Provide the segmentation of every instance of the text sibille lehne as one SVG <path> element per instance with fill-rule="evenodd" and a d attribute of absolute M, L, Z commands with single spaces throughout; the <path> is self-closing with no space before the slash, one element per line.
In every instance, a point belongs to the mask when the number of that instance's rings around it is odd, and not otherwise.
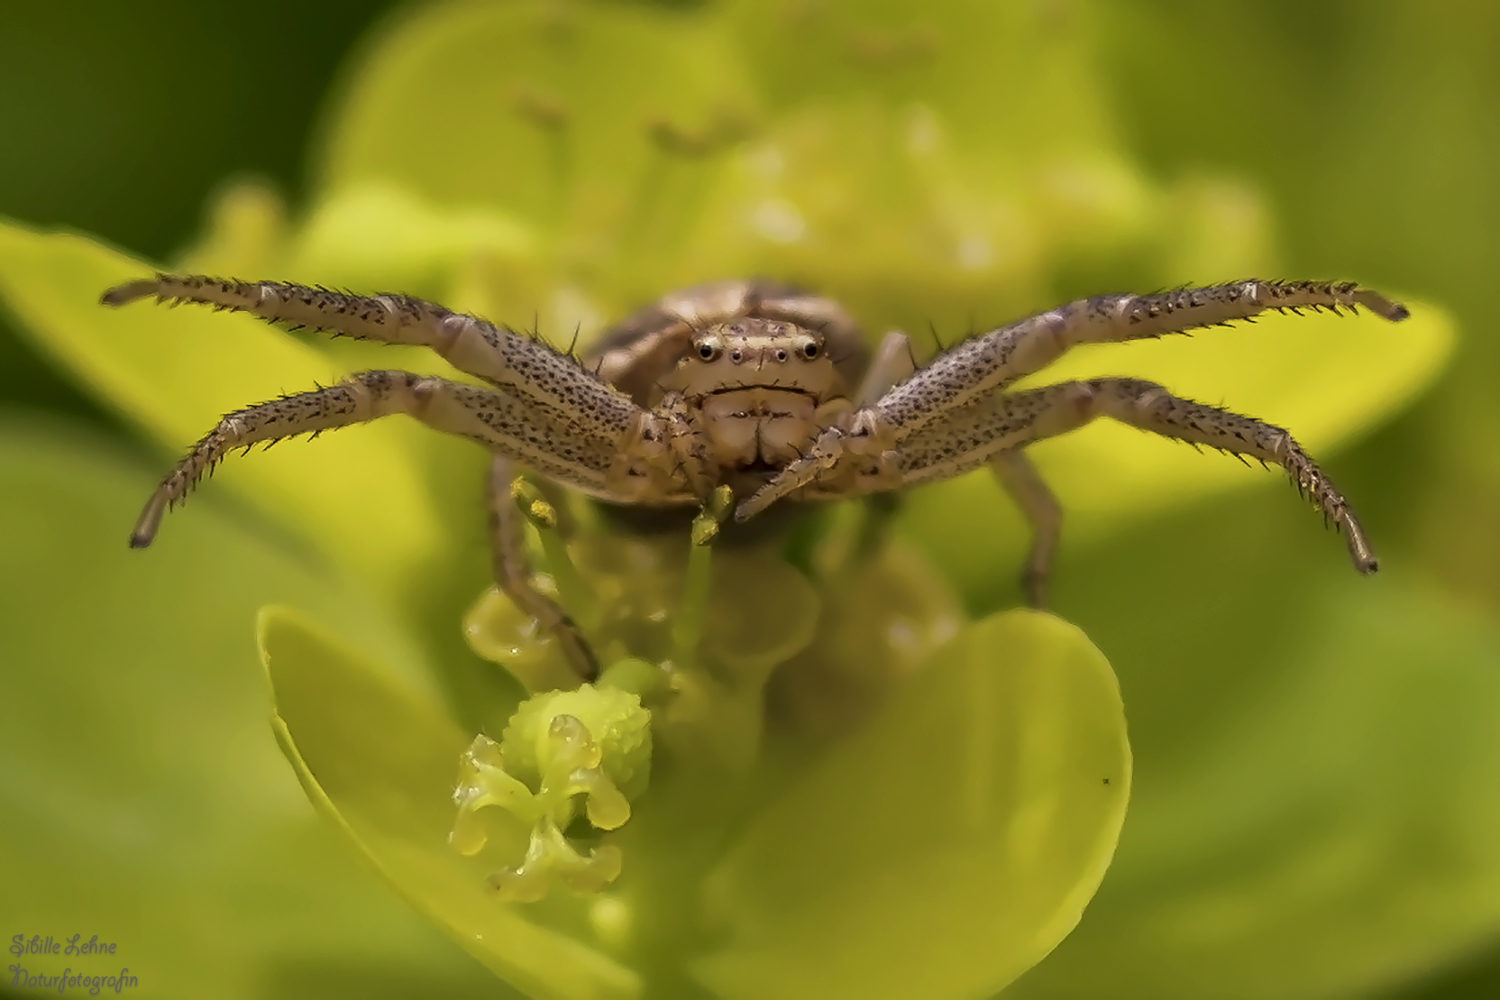
<path fill-rule="evenodd" d="M 97 935 L 93 935 L 87 940 L 83 940 L 81 934 L 75 934 L 68 938 L 56 939 L 51 935 L 33 935 L 28 939 L 25 934 L 17 934 L 12 937 L 9 953 L 15 956 L 38 955 L 115 955 L 117 943 L 100 941 Z"/>

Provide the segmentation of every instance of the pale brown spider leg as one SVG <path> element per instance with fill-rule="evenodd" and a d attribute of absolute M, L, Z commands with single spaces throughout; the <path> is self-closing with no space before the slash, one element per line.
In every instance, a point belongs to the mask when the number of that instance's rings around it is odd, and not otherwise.
<path fill-rule="evenodd" d="M 917 370 L 909 338 L 901 331 L 889 331 L 882 339 L 872 359 L 854 399 L 855 408 L 863 408 L 875 405 L 892 387 L 910 376 Z"/>
<path fill-rule="evenodd" d="M 1048 584 L 1055 551 L 1059 542 L 1063 513 L 1057 498 L 1021 450 L 999 452 L 988 462 L 995 478 L 1020 509 L 1034 533 L 1021 581 L 1022 590 L 1031 607 L 1048 607 Z M 903 332 L 891 331 L 886 334 L 876 351 L 856 400 L 858 407 L 872 406 L 894 385 L 913 374 L 917 368 L 909 338 Z"/>
<path fill-rule="evenodd" d="M 1124 378 L 1107 378 L 1053 385 L 997 398 L 971 409 L 942 430 L 934 429 L 904 442 L 899 450 L 903 486 L 947 478 L 985 464 L 996 454 L 1076 429 L 1101 415 L 1156 434 L 1281 465 L 1298 488 L 1332 522 L 1343 531 L 1355 567 L 1364 574 L 1379 568 L 1362 529 L 1343 496 L 1286 430 L 1246 416 L 1176 397 L 1152 382 Z"/>
<path fill-rule="evenodd" d="M 1029 605 L 1043 609 L 1048 605 L 1047 588 L 1051 565 L 1060 535 L 1062 510 L 1055 496 L 1028 459 L 1019 451 L 1006 451 L 996 455 L 989 463 L 998 482 L 1021 510 L 1033 532 L 1033 540 L 1021 583 Z M 856 399 L 857 407 L 872 406 L 893 386 L 914 374 L 917 368 L 909 338 L 903 332 L 891 331 L 886 334 L 876 351 Z"/>
<path fill-rule="evenodd" d="M 517 473 L 513 465 L 505 456 L 496 455 L 492 461 L 487 487 L 492 548 L 493 575 L 497 586 L 525 614 L 552 633 L 565 657 L 584 681 L 597 679 L 599 667 L 596 657 L 574 622 L 560 606 L 532 586 L 530 565 L 525 551 L 522 519 L 511 496 L 510 487 Z"/>
<path fill-rule="evenodd" d="M 1409 316 L 1405 307 L 1352 283 L 1251 281 L 1145 295 L 1104 295 L 1073 302 L 971 339 L 941 354 L 915 376 L 896 386 L 879 402 L 879 410 L 898 440 L 917 432 L 954 411 L 980 399 L 1026 375 L 1038 371 L 1077 344 L 1152 338 L 1250 318 L 1267 310 L 1331 309 L 1365 307 L 1393 322 Z"/>
<path fill-rule="evenodd" d="M 458 368 L 514 395 L 531 399 L 565 413 L 592 436 L 607 436 L 636 412 L 636 406 L 570 357 L 541 342 L 423 300 L 397 294 L 363 296 L 277 281 L 251 283 L 204 277 L 160 274 L 110 289 L 102 297 L 103 304 L 116 307 L 151 295 L 161 302 L 207 304 L 221 310 L 243 311 L 267 320 L 286 323 L 354 338 L 428 347 Z"/>
<path fill-rule="evenodd" d="M 563 416 L 532 400 L 519 400 L 498 391 L 400 371 L 371 371 L 355 374 L 337 385 L 288 396 L 232 412 L 192 448 L 160 485 L 145 507 L 130 538 L 133 548 L 150 544 L 165 513 L 183 499 L 200 478 L 232 450 L 307 433 L 315 434 L 397 413 L 408 414 L 435 428 L 468 437 L 542 474 L 602 499 L 628 503 L 638 499 L 648 480 L 640 476 L 641 485 L 620 479 L 619 440 L 628 439 L 632 429 L 624 427 L 614 440 L 592 440 L 580 435 Z"/>
<path fill-rule="evenodd" d="M 1030 606 L 1038 608 L 1048 608 L 1048 590 L 1053 560 L 1060 536 L 1063 513 L 1058 500 L 1024 452 L 1018 449 L 998 452 L 988 463 L 995 477 L 1022 512 L 1032 529 L 1032 541 L 1021 581 L 1022 589 Z"/>

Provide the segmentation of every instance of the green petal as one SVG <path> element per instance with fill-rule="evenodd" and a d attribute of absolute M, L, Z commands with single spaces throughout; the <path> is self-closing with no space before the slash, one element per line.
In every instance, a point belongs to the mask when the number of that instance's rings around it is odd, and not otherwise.
<path fill-rule="evenodd" d="M 844 296 L 876 330 L 895 321 L 919 331 L 935 319 L 946 332 L 1013 312 L 1036 298 L 1056 252 L 1091 255 L 1142 235 L 1151 216 L 1151 192 L 1111 139 L 1107 103 L 1090 70 L 1082 18 L 1069 18 L 1066 29 L 1041 14 L 950 2 L 916 16 L 903 9 L 768 3 L 678 13 L 621 6 L 522 3 L 433 7 L 393 28 L 359 70 L 338 113 L 326 153 L 325 187 L 335 192 L 351 184 L 392 183 L 447 205 L 493 205 L 556 236 L 557 268 L 548 280 L 490 273 L 507 310 L 552 320 L 553 296 L 580 297 L 575 281 L 603 299 L 603 309 L 573 310 L 586 336 L 618 311 L 693 281 L 748 274 L 783 275 Z M 919 58 L 912 75 L 858 55 L 862 44 L 939 35 L 944 58 Z M 750 76 L 782 106 L 773 118 L 759 114 Z M 424 122 L 424 138 L 391 142 L 414 119 Z M 766 188 L 766 172 L 787 176 L 787 191 Z M 816 231 L 796 247 L 787 226 Z"/>
<path fill-rule="evenodd" d="M 822 102 L 782 114 L 733 155 L 706 198 L 675 266 L 662 268 L 660 280 L 696 280 L 758 273 L 785 277 L 838 299 L 863 323 L 871 337 L 895 327 L 915 334 L 918 353 L 926 355 L 930 327 L 954 338 L 973 323 L 1022 310 L 1028 299 L 1042 293 L 1037 281 L 1050 265 L 1052 238 L 1024 202 L 1031 190 L 1021 179 L 983 175 L 945 140 L 952 130 L 929 112 L 852 100 L 845 103 Z M 926 136 L 919 144 L 910 139 L 913 131 Z"/>
<path fill-rule="evenodd" d="M 99 306 L 99 294 L 112 285 L 150 273 L 152 267 L 77 235 L 36 233 L 12 226 L 0 228 L 0 295 L 38 346 L 175 453 L 211 430 L 221 415 L 245 405 L 334 381 L 342 374 L 326 356 L 260 321 L 240 315 L 214 315 L 206 309 L 169 310 L 142 303 L 116 310 Z M 377 585 L 401 586 L 405 570 L 443 544 L 444 535 L 401 429 L 392 422 L 323 436 L 314 444 L 293 443 L 228 464 L 208 489 L 235 490 L 273 518 L 296 528 Z M 164 526 L 162 544 L 173 545 L 177 517 Z M 121 523 L 121 544 L 130 527 Z"/>
<path fill-rule="evenodd" d="M 437 933 L 375 888 L 315 821 L 265 730 L 266 696 L 254 654 L 253 615 L 269 599 L 297 600 L 398 663 L 411 659 L 410 642 L 328 579 L 211 508 L 179 526 L 178 544 L 133 553 L 123 537 L 154 476 L 93 439 L 9 417 L 0 424 L 0 692 L 6 718 L 0 729 L 0 866 L 5 872 L 0 921 L 10 934 L 94 935 L 117 944 L 116 956 L 43 956 L 18 962 L 35 974 L 59 974 L 65 968 L 101 975 L 129 967 L 143 995 L 182 997 L 386 996 L 391 983 L 404 983 L 413 996 L 493 996 L 493 979 Z"/>
<path fill-rule="evenodd" d="M 611 251 L 611 240 L 648 225 L 665 226 L 694 180 L 696 154 L 671 153 L 672 140 L 710 139 L 724 129 L 742 127 L 756 112 L 732 51 L 702 16 L 639 6 L 517 2 L 500 4 L 445 4 L 415 12 L 376 43 L 358 68 L 329 139 L 321 180 L 329 190 L 372 180 L 391 182 L 447 205 L 494 205 L 543 230 L 572 232 L 576 240 L 562 249 L 582 264 Z"/>
<path fill-rule="evenodd" d="M 470 741 L 454 724 L 430 705 L 387 680 L 365 660 L 283 608 L 263 611 L 260 627 L 261 652 L 277 699 L 274 726 L 280 743 L 314 805 L 405 898 L 499 976 L 531 996 L 553 999 L 637 997 L 642 986 L 634 973 L 575 940 L 529 921 L 521 908 L 499 902 L 484 890 L 484 868 L 461 857 L 447 843 L 455 812 L 451 798 L 460 756 Z"/>
<path fill-rule="evenodd" d="M 1500 631 L 1414 587 L 1352 579 L 1336 587 L 1314 572 L 1324 597 L 1279 624 L 1270 658 L 1253 655 L 1199 668 L 1271 675 L 1273 682 L 1250 694 L 1248 708 L 1182 741 L 1152 767 L 1142 753 L 1139 788 L 1116 864 L 1080 931 L 1016 988 L 1017 997 L 1076 998 L 1320 997 L 1362 995 L 1425 971 L 1486 939 L 1500 921 L 1500 805 L 1492 791 L 1500 785 Z M 1244 611 L 1253 602 L 1220 593 L 1218 601 Z"/>
<path fill-rule="evenodd" d="M 1325 458 L 1353 436 L 1399 411 L 1430 385 L 1445 365 L 1455 341 L 1452 319 L 1440 307 L 1409 301 L 1412 318 L 1394 325 L 1365 312 L 1353 317 L 1327 314 L 1271 315 L 1251 324 L 1135 344 L 1103 345 L 1075 350 L 1031 383 L 1114 375 L 1148 378 L 1181 395 L 1249 414 L 1289 429 L 1314 457 Z M 1067 511 L 1066 538 L 1080 542 L 1116 530 L 1143 514 L 1184 505 L 1284 474 L 1241 463 L 1106 420 L 1072 434 L 1039 444 L 1028 450 Z M 915 492 L 901 516 L 901 527 L 971 594 L 994 592 L 997 572 L 1008 578 L 1018 569 L 1029 531 L 986 471 Z"/>
<path fill-rule="evenodd" d="M 1042 163 L 1061 151 L 1095 148 L 1112 140 L 1115 129 L 1089 41 L 1090 18 L 1085 7 L 1061 13 L 1038 5 L 974 3 L 970 0 L 931 0 L 918 6 L 898 0 L 835 0 L 816 4 L 790 0 L 738 0 L 726 5 L 726 16 L 762 91 L 777 104 L 873 97 L 890 106 L 926 106 L 951 123 L 966 147 L 984 151 L 992 170 Z"/>
<path fill-rule="evenodd" d="M 1074 627 L 1033 612 L 1010 612 L 974 624 L 936 655 L 924 673 L 866 728 L 838 747 L 802 784 L 761 814 L 715 875 L 711 902 L 727 924 L 729 943 L 695 965 L 698 978 L 723 997 L 969 997 L 998 990 L 1048 953 L 1075 925 L 1110 861 L 1128 797 L 1130 761 L 1118 688 L 1106 661 Z"/>
<path fill-rule="evenodd" d="M 930 328 L 948 342 L 1032 309 L 1050 295 L 1059 269 L 1077 279 L 1080 267 L 1105 257 L 1104 275 L 1137 274 L 1143 257 L 1156 258 L 1161 216 L 1174 218 L 1118 142 L 1106 90 L 1098 80 L 1087 11 L 1073 10 L 1059 18 L 1037 6 L 947 0 L 919 5 L 883 0 L 809 4 L 788 0 L 745 0 L 724 6 L 724 16 L 775 116 L 732 163 L 720 206 L 701 224 L 692 259 L 733 260 L 709 253 L 714 243 L 738 253 L 741 272 L 787 275 L 843 299 L 875 334 L 894 326 L 914 334 L 925 357 Z"/>

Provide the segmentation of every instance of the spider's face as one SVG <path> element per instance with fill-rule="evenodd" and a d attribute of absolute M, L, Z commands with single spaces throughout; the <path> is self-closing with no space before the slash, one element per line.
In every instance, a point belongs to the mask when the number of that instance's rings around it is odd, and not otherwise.
<path fill-rule="evenodd" d="M 694 331 L 674 370 L 662 382 L 662 388 L 682 393 L 694 413 L 708 450 L 706 457 L 721 470 L 778 470 L 802 455 L 820 430 L 817 416 L 818 406 L 839 393 L 840 378 L 828 353 L 824 335 L 784 320 L 738 317 Z"/>
<path fill-rule="evenodd" d="M 695 332 L 673 371 L 663 381 L 663 387 L 681 392 L 690 399 L 752 388 L 808 396 L 817 405 L 836 394 L 839 377 L 828 355 L 824 336 L 787 321 L 753 318 L 740 318 Z"/>

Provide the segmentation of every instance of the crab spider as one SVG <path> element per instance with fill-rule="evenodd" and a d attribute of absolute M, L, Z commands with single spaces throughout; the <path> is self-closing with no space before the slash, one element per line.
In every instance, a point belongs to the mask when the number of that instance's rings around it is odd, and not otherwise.
<path fill-rule="evenodd" d="M 609 504 L 660 507 L 700 506 L 722 484 L 739 499 L 734 518 L 743 522 L 780 500 L 836 499 L 897 490 L 989 466 L 1034 529 L 1023 583 L 1032 604 L 1042 605 L 1062 515 L 1057 501 L 1024 454 L 1027 446 L 1105 416 L 1157 434 L 1277 464 L 1344 535 L 1356 570 L 1373 573 L 1378 564 L 1346 500 L 1285 429 L 1173 395 L 1161 386 L 1131 378 L 1096 378 L 1010 392 L 1009 387 L 1079 344 L 1130 341 L 1247 319 L 1267 310 L 1366 308 L 1393 322 L 1407 317 L 1404 306 L 1351 283 L 1247 281 L 1146 295 L 1115 294 L 1079 300 L 968 339 L 918 369 L 903 334 L 890 333 L 871 356 L 851 316 L 830 299 L 761 281 L 721 281 L 668 295 L 607 331 L 582 361 L 506 328 L 402 294 L 362 296 L 292 284 L 159 274 L 110 289 L 101 301 L 115 307 L 143 298 L 203 304 L 361 339 L 427 346 L 486 387 L 392 370 L 358 372 L 338 384 L 246 407 L 226 415 L 176 466 L 150 498 L 130 538 L 133 547 L 150 545 L 164 515 L 230 450 L 405 413 L 435 428 L 473 439 L 493 451 L 495 575 L 500 588 L 557 635 L 579 672 L 591 677 L 598 667 L 565 614 L 528 584 L 517 526 L 501 498 L 513 464 Z"/>

